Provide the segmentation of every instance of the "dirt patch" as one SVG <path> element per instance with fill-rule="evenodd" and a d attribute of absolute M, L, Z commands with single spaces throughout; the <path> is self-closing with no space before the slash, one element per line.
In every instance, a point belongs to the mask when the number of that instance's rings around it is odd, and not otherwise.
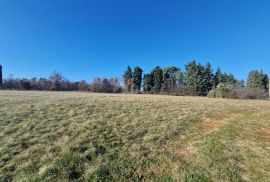
<path fill-rule="evenodd" d="M 221 128 L 222 128 L 227 124 L 228 120 L 229 119 L 217 119 L 219 120 L 214 119 L 214 120 L 210 118 L 205 119 L 204 121 L 200 123 L 198 127 L 200 130 L 201 131 L 207 134 L 209 134 L 213 132 L 217 131 Z"/>
<path fill-rule="evenodd" d="M 198 150 L 199 149 L 195 146 L 199 143 L 198 140 L 200 138 L 196 138 L 196 139 L 193 140 L 195 141 L 188 141 L 185 145 L 180 148 L 176 147 L 172 144 L 166 146 L 166 151 L 172 155 L 173 156 L 178 158 L 183 159 L 188 156 L 197 152 Z"/>
<path fill-rule="evenodd" d="M 261 129 L 257 131 L 257 135 L 262 138 L 266 140 L 268 140 L 266 141 L 270 143 L 270 129 L 265 128 L 261 128 Z"/>
<path fill-rule="evenodd" d="M 217 118 L 205 118 L 198 126 L 201 131 L 202 129 L 202 132 L 206 132 L 206 134 L 209 134 L 213 132 L 217 131 L 221 128 L 222 128 L 231 120 L 235 119 L 235 118 L 243 116 L 242 114 L 238 113 L 231 113 L 226 115 L 215 117 Z"/>

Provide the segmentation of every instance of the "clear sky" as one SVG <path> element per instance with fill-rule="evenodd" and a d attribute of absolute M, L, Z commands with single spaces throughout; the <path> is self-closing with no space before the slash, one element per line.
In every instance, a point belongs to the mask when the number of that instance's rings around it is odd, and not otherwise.
<path fill-rule="evenodd" d="M 134 66 L 139 65 L 147 72 L 157 65 L 164 66 L 178 66 L 182 68 L 189 61 L 194 59 L 203 64 L 209 61 L 215 67 L 220 66 L 223 71 L 234 73 L 239 79 L 245 79 L 250 69 L 262 69 L 270 74 L 270 0 L 265 0 L 0 0 L 0 63 L 4 68 L 4 78 L 11 74 L 15 77 L 47 77 L 55 70 L 61 72 L 67 79 L 74 80 L 84 79 L 89 81 L 96 76 L 104 77 L 115 76 L 121 76 L 123 71 L 128 65 Z"/>

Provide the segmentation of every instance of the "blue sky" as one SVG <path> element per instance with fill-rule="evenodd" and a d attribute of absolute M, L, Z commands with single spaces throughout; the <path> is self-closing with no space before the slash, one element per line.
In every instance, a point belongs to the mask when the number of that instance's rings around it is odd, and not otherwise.
<path fill-rule="evenodd" d="M 123 71 L 128 65 L 135 66 L 139 65 L 147 72 L 157 65 L 164 66 L 174 65 L 184 68 L 185 63 L 194 59 L 201 63 L 210 62 L 215 69 L 219 65 L 223 71 L 230 72 L 244 80 L 251 69 L 262 69 L 270 74 L 270 0 L 264 0 L 142 0 L 22 0 L 0 0 L 0 63 L 4 68 L 4 78 L 11 74 L 15 77 L 47 77 L 55 70 L 61 72 L 67 79 L 74 80 L 84 79 L 89 81 L 96 76 L 104 77 L 121 76 Z"/>

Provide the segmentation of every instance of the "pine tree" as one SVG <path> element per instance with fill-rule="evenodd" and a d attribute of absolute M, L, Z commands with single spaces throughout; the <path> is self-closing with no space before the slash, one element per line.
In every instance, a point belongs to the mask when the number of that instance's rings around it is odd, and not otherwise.
<path fill-rule="evenodd" d="M 180 67 L 179 69 L 176 73 L 177 86 L 179 87 L 186 86 L 186 82 L 184 74 L 181 70 Z"/>
<path fill-rule="evenodd" d="M 207 93 L 213 88 L 214 84 L 214 75 L 212 71 L 212 68 L 210 63 L 207 63 L 204 69 L 205 73 L 204 77 L 205 77 L 206 80 L 205 81 L 206 86 L 207 90 Z"/>
<path fill-rule="evenodd" d="M 235 84 L 237 81 L 234 76 L 235 75 L 230 74 L 232 73 L 227 74 L 229 73 L 224 73 L 223 76 L 223 81 L 224 79 L 223 83 L 230 84 Z"/>
<path fill-rule="evenodd" d="M 222 73 L 220 68 L 218 67 L 214 77 L 215 83 L 214 84 L 216 88 L 217 86 L 217 85 L 224 82 Z"/>
<path fill-rule="evenodd" d="M 176 87 L 176 86 L 178 79 L 179 73 L 181 76 L 180 71 L 180 69 L 176 67 L 172 66 L 173 67 L 167 67 L 163 69 L 163 86 L 165 91 L 169 92 L 175 89 Z"/>
<path fill-rule="evenodd" d="M 195 95 L 204 96 L 208 94 L 212 87 L 212 79 L 213 81 L 212 74 L 211 66 L 212 65 L 208 64 L 205 66 L 196 63 L 196 61 L 189 62 L 191 63 L 186 64 L 186 79 L 189 87 Z"/>
<path fill-rule="evenodd" d="M 129 93 L 131 90 L 132 82 L 133 74 L 131 69 L 130 66 L 128 66 L 126 71 L 125 71 L 123 76 L 124 78 L 124 82 L 128 90 Z"/>
<path fill-rule="evenodd" d="M 143 70 L 139 67 L 135 67 L 134 70 L 133 85 L 134 83 L 134 90 L 140 91 L 141 90 L 142 76 Z"/>
<path fill-rule="evenodd" d="M 154 84 L 153 81 L 153 75 L 151 74 L 145 74 L 144 76 L 143 83 L 144 81 L 144 85 L 143 89 L 144 87 L 144 92 L 149 93 L 152 89 Z"/>
<path fill-rule="evenodd" d="M 247 86 L 252 89 L 267 89 L 268 76 L 265 74 L 264 74 L 262 70 L 260 71 L 257 70 L 249 72 L 247 83 Z"/>
<path fill-rule="evenodd" d="M 161 68 L 161 67 L 158 66 L 154 68 L 151 73 L 153 76 L 153 90 L 156 92 L 154 93 L 159 93 L 161 90 L 163 82 L 163 72 Z"/>
<path fill-rule="evenodd" d="M 264 74 L 263 84 L 265 89 L 268 90 L 269 88 L 269 78 L 267 74 Z"/>
<path fill-rule="evenodd" d="M 188 85 L 192 92 L 197 95 L 200 95 L 200 89 L 199 82 L 201 82 L 199 77 L 199 69 L 197 65 L 196 61 L 193 61 L 185 65 L 186 71 L 186 77 Z"/>

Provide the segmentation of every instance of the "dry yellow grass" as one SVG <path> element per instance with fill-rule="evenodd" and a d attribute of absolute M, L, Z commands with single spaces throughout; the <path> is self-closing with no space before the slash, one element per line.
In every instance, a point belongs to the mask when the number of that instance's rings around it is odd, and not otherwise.
<path fill-rule="evenodd" d="M 94 94 L 74 92 L 30 92 L 0 91 L 0 181 L 270 181 L 270 145 L 269 141 L 270 121 L 270 102 L 266 101 L 211 99 L 199 97 L 175 97 L 171 96 Z"/>

